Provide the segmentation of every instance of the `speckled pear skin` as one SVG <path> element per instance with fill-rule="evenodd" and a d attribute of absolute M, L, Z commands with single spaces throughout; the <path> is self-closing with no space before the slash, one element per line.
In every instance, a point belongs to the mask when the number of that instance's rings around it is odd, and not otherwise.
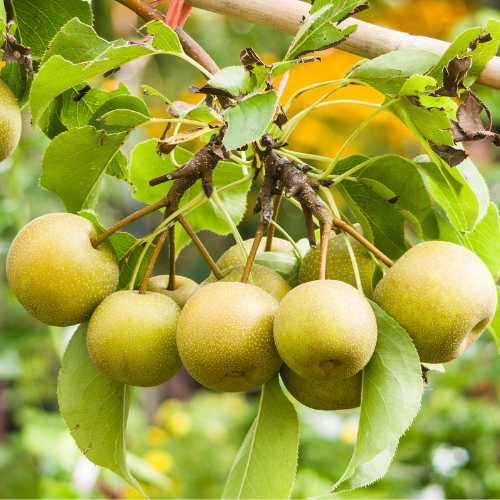
<path fill-rule="evenodd" d="M 14 239 L 7 256 L 7 277 L 13 293 L 26 310 L 34 317 L 45 324 L 56 326 L 69 326 L 87 321 L 98 304 L 107 296 L 116 290 L 119 280 L 119 269 L 116 256 L 110 243 L 106 240 L 96 249 L 92 247 L 91 240 L 100 234 L 99 228 L 85 218 L 70 213 L 54 213 L 39 217 L 25 226 Z"/>
<path fill-rule="evenodd" d="M 90 356 L 97 368 L 110 377 L 129 385 L 145 387 L 160 385 L 174 376 L 182 365 L 176 346 L 176 329 L 181 309 L 172 299 L 160 293 L 148 292 L 141 294 L 136 291 L 123 290 L 114 293 L 105 299 L 96 309 L 90 320 L 87 333 L 87 344 Z"/>
<path fill-rule="evenodd" d="M 0 80 L 0 162 L 8 158 L 16 148 L 20 138 L 22 126 L 20 109 L 16 98 L 7 84 L 2 80 Z"/>
<path fill-rule="evenodd" d="M 176 275 L 175 280 L 176 290 L 168 290 L 169 275 L 160 275 L 149 279 L 147 285 L 147 290 L 153 292 L 162 293 L 174 300 L 182 309 L 187 301 L 199 285 L 194 281 L 186 277 Z"/>
<path fill-rule="evenodd" d="M 306 282 L 293 289 L 281 302 L 275 317 L 274 326 L 274 336 L 277 349 L 284 362 L 295 372 L 305 378 L 316 380 L 330 380 L 350 377 L 360 371 L 369 361 L 374 351 L 377 338 L 377 328 L 375 316 L 366 298 L 355 288 L 344 282 L 332 280 Z"/>
<path fill-rule="evenodd" d="M 228 282 L 217 282 L 202 288 L 190 298 L 183 309 L 179 320 L 177 334 L 177 344 L 182 361 L 191 376 L 207 388 L 224 392 L 238 392 L 251 390 L 267 382 L 279 369 L 282 363 L 274 344 L 272 330 L 274 315 L 279 303 L 260 288 L 247 284 Z"/>
<path fill-rule="evenodd" d="M 327 257 L 328 278 L 332 280 L 342 281 L 356 287 L 356 282 L 351 260 L 344 236 L 341 234 L 333 234 L 329 239 Z M 356 240 L 348 234 L 348 238 L 352 246 L 360 274 L 361 282 L 363 290 L 367 298 L 371 299 L 373 295 L 372 288 L 372 276 L 375 265 L 373 260 L 362 252 L 363 246 Z M 318 280 L 319 273 L 320 251 L 320 245 L 318 244 L 316 249 L 310 249 L 304 257 L 299 270 L 299 283 L 303 283 Z M 360 224 L 355 224 L 354 227 L 358 232 L 362 234 L 362 230 Z"/>
<path fill-rule="evenodd" d="M 238 245 L 235 245 L 229 249 L 215 262 L 221 271 L 227 268 L 245 263 Z M 271 250 L 273 252 L 288 254 L 288 255 L 295 256 L 294 249 L 291 243 L 286 240 L 278 238 L 273 238 Z M 253 238 L 243 241 L 247 254 L 249 252 L 253 243 Z M 266 240 L 264 237 L 259 245 L 257 254 L 261 253 L 265 251 Z"/>
<path fill-rule="evenodd" d="M 467 249 L 454 243 L 438 241 L 430 241 L 416 245 L 402 256 L 390 269 L 375 289 L 374 300 L 381 308 L 401 324 L 413 340 L 421 361 L 427 363 L 444 363 L 455 359 L 473 344 L 491 321 L 495 313 L 497 304 L 497 295 L 494 281 L 488 269 L 479 257 Z"/>
<path fill-rule="evenodd" d="M 258 287 L 268 293 L 279 302 L 280 302 L 287 293 L 292 289 L 283 277 L 276 272 L 269 268 L 258 264 L 253 264 L 251 271 L 251 275 L 253 279 L 253 285 Z M 243 264 L 227 268 L 221 271 L 224 277 L 219 282 L 240 282 L 246 264 Z M 212 274 L 198 286 L 201 288 L 217 281 L 215 276 Z"/>
<path fill-rule="evenodd" d="M 360 406 L 361 402 L 362 376 L 362 370 L 351 377 L 341 379 L 337 378 L 329 380 L 313 380 L 307 379 L 295 373 L 284 363 L 280 370 L 280 375 L 285 386 L 290 393 L 297 401 L 310 408 L 326 411 L 331 411 L 356 408 Z"/>

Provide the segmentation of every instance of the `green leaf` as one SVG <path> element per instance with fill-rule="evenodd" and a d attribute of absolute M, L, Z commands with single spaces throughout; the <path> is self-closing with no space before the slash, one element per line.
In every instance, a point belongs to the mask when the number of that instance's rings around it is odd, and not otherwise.
<path fill-rule="evenodd" d="M 232 466 L 222 497 L 224 499 L 289 499 L 294 480 L 297 462 L 299 435 L 298 421 L 296 412 L 292 404 L 282 392 L 279 381 L 278 373 L 263 386 L 257 416 L 248 432 Z"/>
<path fill-rule="evenodd" d="M 293 287 L 292 283 L 298 284 L 298 274 L 301 262 L 297 257 L 277 252 L 261 252 L 256 255 L 254 263 L 268 267 L 279 274 Z"/>
<path fill-rule="evenodd" d="M 235 106 L 230 108 L 224 112 L 224 116 L 228 123 L 228 129 L 224 138 L 223 143 L 227 150 L 232 150 L 243 146 L 258 139 L 265 131 L 273 118 L 278 100 L 278 95 L 274 90 L 267 93 L 253 95 L 243 99 Z"/>
<path fill-rule="evenodd" d="M 10 88 L 18 101 L 19 106 L 21 110 L 28 102 L 29 98 L 29 93 L 33 79 L 33 75 L 27 71 L 25 66 L 23 64 L 11 63 L 5 63 L 0 73 L 0 77 Z M 0 7 L 3 7 L 3 3 L 0 2 Z"/>
<path fill-rule="evenodd" d="M 420 239 L 427 240 L 437 239 L 440 234 L 429 194 L 426 189 L 423 179 L 414 163 L 396 155 L 386 155 L 377 159 L 372 163 L 357 173 L 358 180 L 388 202 L 391 207 L 399 212 L 411 225 Z"/>
<path fill-rule="evenodd" d="M 418 95 L 426 91 L 428 87 L 436 87 L 437 83 L 432 77 L 419 75 L 413 75 L 405 82 L 401 89 L 398 93 L 398 96 Z"/>
<path fill-rule="evenodd" d="M 126 131 L 134 125 L 127 125 L 132 122 L 135 125 L 148 120 L 151 116 L 143 100 L 137 97 L 130 95 L 119 95 L 109 99 L 99 107 L 88 123 L 98 129 L 102 129 L 109 133 L 114 133 Z"/>
<path fill-rule="evenodd" d="M 326 5 L 317 11 L 307 20 L 301 25 L 289 48 L 284 60 L 290 61 L 317 50 L 324 50 L 328 48 L 333 47 L 345 39 L 347 36 L 356 31 L 357 25 L 350 26 L 342 31 L 332 24 L 343 16 L 338 11 L 337 6 L 331 5 Z"/>
<path fill-rule="evenodd" d="M 104 119 L 105 126 L 109 127 L 112 126 L 117 126 L 128 129 L 136 126 L 149 120 L 151 118 L 137 111 L 122 109 L 118 109 L 107 112 L 102 118 Z"/>
<path fill-rule="evenodd" d="M 166 195 L 172 183 L 165 183 L 154 187 L 148 186 L 151 179 L 172 171 L 176 169 L 171 160 L 170 155 L 161 157 L 156 152 L 157 141 L 153 139 L 136 146 L 132 153 L 130 163 L 130 180 L 136 190 L 132 194 L 139 200 L 149 204 L 154 202 Z M 207 200 L 203 205 L 186 215 L 188 221 L 195 231 L 207 229 L 220 234 L 228 234 L 231 230 L 230 226 L 212 200 Z M 250 186 L 249 182 L 219 194 L 235 225 L 240 222 L 245 212 L 246 204 L 246 196 Z M 219 189 L 242 178 L 243 172 L 240 166 L 226 162 L 220 162 L 213 172 L 214 185 Z M 178 251 L 190 241 L 189 237 L 178 224 L 176 230 L 176 250 Z M 198 195 L 201 190 L 201 181 L 198 182 L 188 190 L 181 202 L 181 207 Z M 175 150 L 176 161 L 180 164 L 186 163 L 192 158 L 192 154 L 178 146 Z"/>
<path fill-rule="evenodd" d="M 47 137 L 52 140 L 58 135 L 68 130 L 67 128 L 62 122 L 62 104 L 60 99 L 54 99 L 44 111 L 38 122 L 38 126 Z"/>
<path fill-rule="evenodd" d="M 444 216 L 437 210 L 435 210 L 435 216 L 438 223 L 439 229 L 439 240 L 451 242 L 463 246 L 463 243 L 457 234 L 454 228 Z"/>
<path fill-rule="evenodd" d="M 500 271 L 500 253 L 498 249 L 500 248 L 500 226 L 498 210 L 495 204 L 489 203 L 486 214 L 471 233 L 464 235 L 464 241 L 466 246 L 480 257 L 487 266 L 495 280 L 498 278 Z"/>
<path fill-rule="evenodd" d="M 492 321 L 488 327 L 488 329 L 493 336 L 497 346 L 498 350 L 500 354 L 500 287 L 496 286 L 497 292 L 497 300 L 498 306 L 494 317 Z"/>
<path fill-rule="evenodd" d="M 115 177 L 120 180 L 127 181 L 129 177 L 128 160 L 126 156 L 119 150 L 108 166 L 106 170 L 106 175 L 110 176 Z"/>
<path fill-rule="evenodd" d="M 108 166 L 128 136 L 126 132 L 110 135 L 87 126 L 83 128 L 75 128 L 59 134 L 49 145 L 46 150 L 42 162 L 42 174 L 40 180 L 40 186 L 58 195 L 68 211 L 75 213 L 85 208 L 92 208 L 96 199 L 91 197 L 97 193 L 93 192 L 98 186 L 100 181 Z"/>
<path fill-rule="evenodd" d="M 366 0 L 315 0 L 311 7 L 310 12 L 312 14 L 316 12 L 326 6 L 330 6 L 337 12 L 333 18 L 332 22 L 338 22 L 338 21 L 354 11 L 358 6 L 366 4 Z"/>
<path fill-rule="evenodd" d="M 7 18 L 4 2 L 0 2 L 0 30 L 4 32 L 5 34 L 6 30 Z"/>
<path fill-rule="evenodd" d="M 240 93 L 244 95 L 253 91 L 257 84 L 256 78 L 242 66 L 230 66 L 219 70 L 207 83 L 208 86 L 226 90 L 235 97 Z"/>
<path fill-rule="evenodd" d="M 30 98 L 30 103 L 34 124 L 38 121 L 39 117 L 51 100 L 66 90 L 87 80 L 92 77 L 102 74 L 135 59 L 156 53 L 183 53 L 178 51 L 163 49 L 157 47 L 166 47 L 170 49 L 175 46 L 167 44 L 166 39 L 170 40 L 171 30 L 160 21 L 155 21 L 147 25 L 147 29 L 158 36 L 151 42 L 147 42 L 141 45 L 129 45 L 123 40 L 108 42 L 98 37 L 91 27 L 81 23 L 76 18 L 66 24 L 53 40 L 49 51 L 45 54 L 41 67 L 32 87 Z"/>
<path fill-rule="evenodd" d="M 378 336 L 375 351 L 368 365 L 364 368 L 360 418 L 357 440 L 351 461 L 344 475 L 327 493 L 338 492 L 367 485 L 379 479 L 385 473 L 394 453 L 398 440 L 409 427 L 419 410 L 423 388 L 420 363 L 415 347 L 404 329 L 393 319 L 374 303 L 370 301 L 377 320 Z"/>
<path fill-rule="evenodd" d="M 146 498 L 138 482 L 131 476 L 126 464 L 125 441 L 125 433 L 131 398 L 133 388 L 110 378 L 98 370 L 90 358 L 86 343 L 87 324 L 79 327 L 69 342 L 64 355 L 58 381 L 58 396 L 60 411 L 78 447 L 90 461 L 99 466 L 108 468 L 117 474 Z"/>
<path fill-rule="evenodd" d="M 365 60 L 353 68 L 346 74 L 346 78 L 350 78 L 369 86 L 385 94 L 396 95 L 401 90 L 408 78 L 414 75 L 422 75 L 429 71 L 438 60 L 439 56 L 436 53 L 420 49 L 403 49 L 388 53 L 371 60 Z"/>
<path fill-rule="evenodd" d="M 145 26 L 149 34 L 153 36 L 152 46 L 159 51 L 166 52 L 183 54 L 184 53 L 178 37 L 174 31 L 162 21 L 152 21 Z"/>
<path fill-rule="evenodd" d="M 79 18 L 81 22 L 92 25 L 93 18 L 90 3 L 85 0 L 36 0 L 11 0 L 12 6 L 18 29 L 16 35 L 17 41 L 25 47 L 31 47 L 33 57 L 40 58 L 46 50 L 50 42 L 62 26 L 73 18 Z"/>
<path fill-rule="evenodd" d="M 470 158 L 467 158 L 459 164 L 456 168 L 467 183 L 467 184 L 476 196 L 479 205 L 479 209 L 477 217 L 477 221 L 481 220 L 485 215 L 489 206 L 490 199 L 488 187 L 484 179 Z"/>

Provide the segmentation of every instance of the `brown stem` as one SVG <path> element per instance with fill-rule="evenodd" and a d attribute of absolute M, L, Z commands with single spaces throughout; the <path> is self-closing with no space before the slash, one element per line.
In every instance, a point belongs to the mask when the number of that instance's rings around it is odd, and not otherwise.
<path fill-rule="evenodd" d="M 276 222 L 279 209 L 283 193 L 284 187 L 280 180 L 277 188 L 279 192 L 275 194 L 273 202 L 273 210 L 272 221 Z M 272 242 L 275 230 L 275 226 L 271 224 L 268 229 L 266 240 L 265 251 L 268 252 L 272 250 Z"/>
<path fill-rule="evenodd" d="M 316 248 L 316 244 L 314 224 L 312 214 L 308 207 L 302 204 L 302 208 L 305 221 L 310 247 L 314 249 Z"/>
<path fill-rule="evenodd" d="M 217 65 L 198 43 L 196 42 L 180 28 L 176 27 L 175 31 L 186 54 L 206 69 L 212 74 L 214 74 L 220 70 Z M 165 21 L 165 18 L 162 13 L 158 11 L 146 2 L 142 0 L 115 0 L 119 3 L 130 9 L 147 22 L 157 20 Z"/>
<path fill-rule="evenodd" d="M 168 231 L 164 231 L 159 237 L 154 251 L 149 261 L 144 275 L 139 288 L 139 294 L 146 294 L 147 283 L 152 272 L 152 270 L 157 259 L 166 237 Z"/>
<path fill-rule="evenodd" d="M 152 204 L 147 206 L 128 216 L 101 234 L 97 237 L 91 240 L 91 243 L 94 248 L 96 248 L 104 241 L 116 232 L 125 226 L 134 221 L 146 215 L 166 206 L 167 202 L 166 197 Z"/>
<path fill-rule="evenodd" d="M 320 253 L 319 276 L 319 280 L 323 280 L 327 279 L 327 257 L 328 245 L 330 233 L 332 226 L 328 224 L 321 224 L 321 242 Z"/>
<path fill-rule="evenodd" d="M 241 283 L 247 283 L 251 270 L 253 263 L 267 226 L 266 226 L 265 222 L 261 220 L 257 229 L 253 242 L 243 273 L 241 280 Z"/>
<path fill-rule="evenodd" d="M 176 256 L 175 233 L 175 224 L 170 227 L 168 232 L 169 236 L 169 279 L 168 283 L 167 290 L 172 291 L 176 290 Z"/>
<path fill-rule="evenodd" d="M 333 222 L 335 226 L 343 230 L 349 234 L 366 248 L 381 261 L 388 267 L 390 267 L 395 264 L 391 259 L 384 254 L 365 238 L 347 223 L 337 217 L 333 217 Z"/>
<path fill-rule="evenodd" d="M 184 229 L 188 234 L 206 261 L 214 275 L 218 281 L 224 277 L 220 270 L 193 229 L 192 228 L 186 219 L 181 213 L 177 217 L 178 222 L 181 224 Z"/>

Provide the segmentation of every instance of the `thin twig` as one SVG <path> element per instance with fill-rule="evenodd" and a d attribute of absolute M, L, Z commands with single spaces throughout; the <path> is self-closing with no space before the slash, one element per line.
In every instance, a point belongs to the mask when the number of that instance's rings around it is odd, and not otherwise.
<path fill-rule="evenodd" d="M 273 202 L 273 214 L 271 220 L 271 225 L 269 226 L 266 239 L 265 252 L 272 251 L 272 242 L 275 230 L 275 227 L 272 222 L 276 222 L 279 209 L 283 194 L 284 186 L 280 180 L 278 183 L 278 189 L 280 193 L 276 193 Z"/>
<path fill-rule="evenodd" d="M 327 253 L 328 249 L 329 237 L 331 230 L 332 226 L 328 224 L 322 224 L 320 229 L 321 233 L 320 261 L 319 266 L 319 280 L 323 280 L 327 279 Z"/>
<path fill-rule="evenodd" d="M 197 235 L 188 222 L 184 216 L 181 214 L 177 216 L 177 220 L 188 234 L 206 261 L 217 280 L 219 280 L 224 277 L 220 270 Z"/>
<path fill-rule="evenodd" d="M 149 261 L 144 275 L 139 288 L 139 294 L 146 294 L 147 283 L 152 272 L 155 263 L 157 259 L 166 237 L 167 231 L 166 232 L 161 233 L 159 237 L 156 245 L 152 255 Z"/>
<path fill-rule="evenodd" d="M 168 229 L 169 240 L 169 279 L 168 283 L 167 290 L 172 291 L 176 290 L 176 260 L 175 237 L 175 224 Z"/>
<path fill-rule="evenodd" d="M 314 224 L 311 212 L 307 206 L 301 204 L 302 208 L 306 226 L 308 237 L 309 243 L 311 248 L 316 249 L 316 242 Z"/>
<path fill-rule="evenodd" d="M 259 246 L 262 240 L 264 233 L 266 229 L 266 225 L 261 221 L 257 229 L 253 242 L 252 247 L 249 253 L 247 261 L 241 279 L 241 283 L 247 283 L 255 257 L 258 251 Z"/>

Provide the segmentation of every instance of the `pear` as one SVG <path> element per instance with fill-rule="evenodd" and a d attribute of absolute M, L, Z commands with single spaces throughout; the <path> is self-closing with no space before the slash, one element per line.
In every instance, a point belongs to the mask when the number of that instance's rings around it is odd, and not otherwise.
<path fill-rule="evenodd" d="M 283 298 L 291 289 L 291 288 L 284 278 L 270 268 L 256 264 L 252 264 L 251 275 L 253 280 L 253 284 L 268 293 L 280 303 Z M 219 282 L 239 282 L 241 280 L 245 266 L 245 264 L 243 264 L 227 268 L 221 271 L 224 277 Z M 198 286 L 201 288 L 217 281 L 215 276 L 212 274 Z"/>
<path fill-rule="evenodd" d="M 314 409 L 327 411 L 349 409 L 359 407 L 361 403 L 362 375 L 362 370 L 351 377 L 341 379 L 337 378 L 326 380 L 312 380 L 302 377 L 294 372 L 285 364 L 283 364 L 280 371 L 281 378 L 286 388 L 295 399 L 306 406 Z"/>
<path fill-rule="evenodd" d="M 20 138 L 22 126 L 20 109 L 16 98 L 10 88 L 3 80 L 0 80 L 0 162 L 8 158 L 16 148 Z"/>
<path fill-rule="evenodd" d="M 352 263 L 346 242 L 343 234 L 333 234 L 329 237 L 327 256 L 328 279 L 342 281 L 356 287 L 356 282 Z M 351 236 L 347 234 L 347 237 L 352 246 L 353 251 L 358 267 L 360 275 L 362 288 L 367 298 L 371 299 L 373 294 L 372 289 L 372 276 L 374 271 L 375 263 L 361 244 Z M 317 280 L 319 275 L 320 251 L 319 241 L 316 249 L 310 249 L 304 257 L 299 270 L 299 283 L 303 283 L 311 281 Z M 358 232 L 362 234 L 362 230 L 360 224 L 355 224 L 354 227 Z"/>
<path fill-rule="evenodd" d="M 238 245 L 235 245 L 229 249 L 215 262 L 221 271 L 227 268 L 246 263 L 242 256 Z M 272 252 L 283 253 L 288 255 L 295 256 L 293 245 L 289 241 L 278 238 L 273 238 L 271 250 Z M 253 238 L 244 241 L 243 243 L 247 253 L 250 252 L 253 242 Z M 259 245 L 257 254 L 261 253 L 265 251 L 266 240 L 264 237 Z"/>
<path fill-rule="evenodd" d="M 176 330 L 181 308 L 170 298 L 163 294 L 150 292 L 141 295 L 136 291 L 123 290 L 111 294 L 96 308 L 89 322 L 87 334 L 87 344 L 90 356 L 95 365 L 104 373 L 114 379 L 129 385 L 146 387 L 159 385 L 170 379 L 180 368 L 182 364 L 176 347 Z"/>
<path fill-rule="evenodd" d="M 171 298 L 182 308 L 198 286 L 199 286 L 196 282 L 186 277 L 175 275 L 175 290 L 168 290 L 169 275 L 160 275 L 149 279 L 147 285 L 147 290 L 153 292 L 162 293 Z"/>
<path fill-rule="evenodd" d="M 86 219 L 70 213 L 54 213 L 37 218 L 25 226 L 14 239 L 7 255 L 7 277 L 12 291 L 23 307 L 34 317 L 44 323 L 55 326 L 69 326 L 87 321 L 98 304 L 107 296 L 116 290 L 119 280 L 119 269 L 116 256 L 109 241 L 105 241 L 97 248 L 92 247 L 91 240 L 100 234 L 99 228 Z"/>
<path fill-rule="evenodd" d="M 374 301 L 403 327 L 412 339 L 422 362 L 436 364 L 448 362 L 456 358 L 472 345 L 491 321 L 495 313 L 497 304 L 497 295 L 495 283 L 487 267 L 479 257 L 467 249 L 454 243 L 439 241 L 431 241 L 418 244 L 405 253 L 390 269 L 375 289 Z"/>
<path fill-rule="evenodd" d="M 253 285 L 231 282 L 218 282 L 206 286 L 195 293 L 187 302 L 180 315 L 177 332 L 177 344 L 180 356 L 188 372 L 201 384 L 216 391 L 231 392 L 248 391 L 265 383 L 278 371 L 282 363 L 274 344 L 272 331 L 274 315 L 279 303 L 267 293 Z"/>
<path fill-rule="evenodd" d="M 331 380 L 351 377 L 362 369 L 369 361 L 374 351 L 377 338 L 377 328 L 375 316 L 366 298 L 355 288 L 344 282 L 332 280 L 322 280 L 305 283 L 293 289 L 281 302 L 275 317 L 274 328 L 274 336 L 277 349 L 284 362 L 295 372 L 305 378 L 317 380 Z"/>

